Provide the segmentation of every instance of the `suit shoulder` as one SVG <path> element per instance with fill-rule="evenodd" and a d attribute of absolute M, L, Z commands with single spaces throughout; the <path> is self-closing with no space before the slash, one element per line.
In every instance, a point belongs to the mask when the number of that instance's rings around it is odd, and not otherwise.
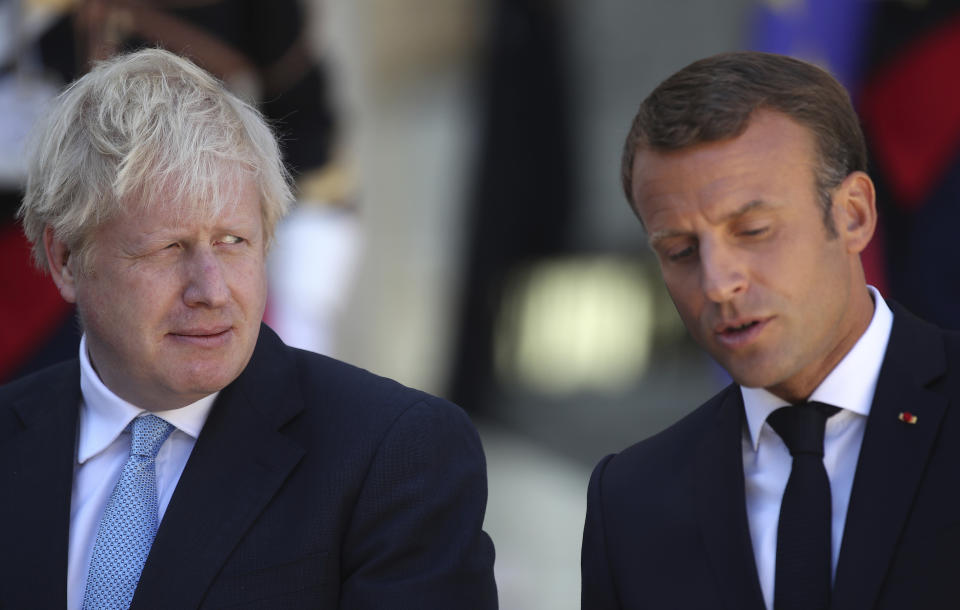
<path fill-rule="evenodd" d="M 9 382 L 0 386 L 0 406 L 6 406 L 24 397 L 46 394 L 51 391 L 51 386 L 57 388 L 65 382 L 75 384 L 79 384 L 79 362 L 75 359 L 58 363 Z"/>
<path fill-rule="evenodd" d="M 717 428 L 717 419 L 728 400 L 736 397 L 731 394 L 738 391 L 738 386 L 731 384 L 681 419 L 660 432 L 632 445 L 599 464 L 594 473 L 594 478 L 603 477 L 604 486 L 635 485 L 640 481 L 660 479 L 666 473 L 675 473 L 688 465 L 695 454 L 695 450 L 707 435 L 715 432 Z"/>
<path fill-rule="evenodd" d="M 648 459 L 657 455 L 668 457 L 677 452 L 690 453 L 690 442 L 695 442 L 706 433 L 713 430 L 718 412 L 732 393 L 738 392 L 738 386 L 731 384 L 676 422 L 659 432 L 625 449 L 616 457 L 625 460 Z"/>
<path fill-rule="evenodd" d="M 884 360 L 884 372 L 898 374 L 909 371 L 919 383 L 941 382 L 945 381 L 952 386 L 960 382 L 957 372 L 960 368 L 960 332 L 941 328 L 914 315 L 894 301 L 888 301 L 889 305 L 894 314 L 893 326 Z"/>
<path fill-rule="evenodd" d="M 946 343 L 949 355 L 951 356 L 953 361 L 957 360 L 956 356 L 960 351 L 960 331 L 954 330 L 940 329 L 943 334 L 945 343 Z"/>
<path fill-rule="evenodd" d="M 75 395 L 78 402 L 80 397 L 80 376 L 78 360 L 74 359 L 56 364 L 13 381 L 0 387 L 0 441 L 19 429 L 23 421 L 37 421 L 47 417 L 58 417 L 62 412 L 60 406 L 71 404 L 65 397 Z"/>
<path fill-rule="evenodd" d="M 241 375 L 222 395 L 223 403 L 240 398 L 249 404 L 271 425 L 286 425 L 289 433 L 302 437 L 304 443 L 313 444 L 318 440 L 339 446 L 376 444 L 403 418 L 401 428 L 423 426 L 433 418 L 441 418 L 450 426 L 472 429 L 472 424 L 460 408 L 447 401 L 336 359 L 285 345 L 273 331 L 264 325 L 252 358 Z M 365 439 L 359 444 L 355 439 Z"/>
<path fill-rule="evenodd" d="M 333 358 L 290 347 L 294 354 L 305 403 L 323 404 L 327 410 L 333 410 L 340 416 L 356 420 L 365 420 L 386 424 L 400 417 L 432 419 L 440 417 L 448 420 L 468 422 L 466 414 L 456 405 L 444 399 L 404 385 L 394 380 Z"/>
<path fill-rule="evenodd" d="M 353 397 L 359 400 L 373 400 L 377 402 L 408 402 L 412 400 L 442 400 L 424 392 L 404 385 L 392 379 L 379 375 L 355 365 L 344 362 L 328 356 L 294 348 L 290 348 L 294 353 L 302 381 L 308 389 L 333 397 Z"/>

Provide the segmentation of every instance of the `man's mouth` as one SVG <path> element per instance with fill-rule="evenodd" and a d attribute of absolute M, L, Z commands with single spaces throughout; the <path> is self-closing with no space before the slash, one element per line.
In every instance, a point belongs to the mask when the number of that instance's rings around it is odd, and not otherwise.
<path fill-rule="evenodd" d="M 200 337 L 213 336 L 221 334 L 225 332 L 230 329 L 224 328 L 226 329 L 208 330 L 194 330 L 184 331 L 173 333 L 182 336 L 191 336 Z"/>
<path fill-rule="evenodd" d="M 721 344 L 734 348 L 742 347 L 754 341 L 760 334 L 771 318 L 758 319 L 740 320 L 718 326 L 716 330 L 716 334 Z"/>
<path fill-rule="evenodd" d="M 746 330 L 750 328 L 755 326 L 760 323 L 758 320 L 753 320 L 738 325 L 728 326 L 722 330 L 722 334 L 735 334 Z"/>
<path fill-rule="evenodd" d="M 176 341 L 190 345 L 209 347 L 218 347 L 226 341 L 232 328 L 228 326 L 226 327 L 194 328 L 186 329 L 181 329 L 169 333 L 169 336 Z"/>

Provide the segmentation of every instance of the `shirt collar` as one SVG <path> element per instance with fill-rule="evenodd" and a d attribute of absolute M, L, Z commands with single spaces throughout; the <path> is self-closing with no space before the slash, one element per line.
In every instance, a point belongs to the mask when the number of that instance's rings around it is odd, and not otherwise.
<path fill-rule="evenodd" d="M 77 460 L 81 464 L 108 447 L 136 416 L 147 411 L 128 402 L 119 397 L 104 384 L 92 366 L 86 347 L 86 339 L 85 334 L 81 339 L 79 351 L 81 392 L 83 399 L 80 412 Z M 198 437 L 218 393 L 209 395 L 193 403 L 180 408 L 152 413 L 194 439 Z"/>
<path fill-rule="evenodd" d="M 810 400 L 827 403 L 864 416 L 869 415 L 877 382 L 889 339 L 893 321 L 893 314 L 876 288 L 868 285 L 875 309 L 869 326 L 851 349 L 811 394 Z M 789 403 L 762 388 L 749 388 L 741 386 L 748 429 L 754 450 L 758 448 L 762 426 L 771 412 Z"/>

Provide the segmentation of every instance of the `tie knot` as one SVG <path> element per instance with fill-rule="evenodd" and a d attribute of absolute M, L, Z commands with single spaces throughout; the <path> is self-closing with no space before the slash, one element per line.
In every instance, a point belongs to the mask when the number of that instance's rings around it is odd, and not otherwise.
<path fill-rule="evenodd" d="M 154 459 L 160 447 L 172 431 L 173 426 L 155 415 L 149 414 L 136 417 L 132 423 L 131 455 L 137 455 Z"/>
<path fill-rule="evenodd" d="M 837 407 L 817 402 L 808 402 L 792 406 L 779 408 L 768 416 L 767 421 L 784 442 L 793 457 L 799 454 L 813 454 L 822 457 L 823 453 L 824 436 L 826 420 L 841 410 Z"/>

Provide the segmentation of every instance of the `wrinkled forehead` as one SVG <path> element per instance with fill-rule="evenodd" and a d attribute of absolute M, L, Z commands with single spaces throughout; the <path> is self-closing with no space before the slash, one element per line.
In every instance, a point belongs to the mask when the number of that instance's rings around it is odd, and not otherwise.
<path fill-rule="evenodd" d="M 206 172 L 195 174 L 175 171 L 162 173 L 149 177 L 143 185 L 119 201 L 120 213 L 131 215 L 157 213 L 186 222 L 209 221 L 234 211 L 241 201 L 255 191 L 262 207 L 262 198 L 256 174 L 250 168 L 238 163 L 220 163 Z"/>

